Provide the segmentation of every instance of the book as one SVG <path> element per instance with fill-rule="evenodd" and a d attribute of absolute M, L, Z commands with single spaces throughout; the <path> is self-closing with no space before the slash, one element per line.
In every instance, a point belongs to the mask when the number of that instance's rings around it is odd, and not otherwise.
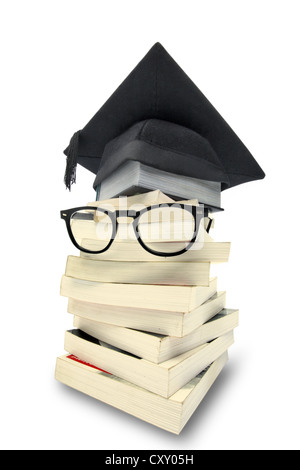
<path fill-rule="evenodd" d="M 100 200 L 93 201 L 86 204 L 89 206 L 100 206 L 106 208 L 110 210 L 117 209 L 127 209 L 125 210 L 133 209 L 138 210 L 148 206 L 166 203 L 178 202 L 168 196 L 158 189 L 141 194 L 136 194 L 128 196 L 125 195 L 120 197 L 110 198 L 103 198 Z M 194 197 L 188 201 L 182 201 L 182 202 L 193 205 L 199 203 Z"/>
<path fill-rule="evenodd" d="M 217 263 L 226 263 L 229 259 L 231 244 L 230 242 L 217 242 L 209 241 L 199 244 L 195 243 L 192 248 L 185 253 L 181 255 L 170 258 L 164 257 L 159 257 L 148 252 L 140 246 L 140 244 L 135 240 L 115 240 L 109 249 L 109 250 L 99 254 L 95 254 L 80 252 L 80 256 L 87 259 L 119 261 L 126 261 L 133 262 L 140 261 L 161 263 L 168 262 L 177 262 L 195 261 Z M 164 252 L 165 247 L 163 242 L 153 242 L 152 245 L 153 251 Z M 92 250 L 95 244 L 92 240 L 85 240 L 84 245 L 86 248 Z M 182 245 L 175 242 L 169 242 L 174 244 L 174 252 L 180 249 Z"/>
<path fill-rule="evenodd" d="M 74 316 L 73 324 L 75 328 L 79 329 L 96 338 L 101 342 L 104 342 L 154 363 L 160 363 L 184 353 L 231 331 L 238 326 L 239 318 L 239 311 L 232 309 L 224 309 L 204 324 L 185 336 L 180 338 L 147 332 L 133 329 L 99 322 L 76 316 Z"/>
<path fill-rule="evenodd" d="M 208 300 L 191 311 L 187 312 L 181 311 L 177 308 L 177 311 L 173 311 L 145 308 L 146 302 L 142 308 L 139 308 L 97 304 L 90 302 L 82 301 L 72 298 L 68 298 L 68 312 L 83 319 L 145 331 L 159 334 L 177 337 L 182 337 L 187 335 L 202 325 L 225 308 L 226 300 L 226 292 L 222 291 L 214 294 Z"/>
<path fill-rule="evenodd" d="M 80 257 L 72 256 L 68 256 L 64 275 L 74 278 L 90 281 L 95 281 L 105 283 L 144 284 L 175 285 L 195 285 L 208 286 L 210 277 L 210 262 L 186 262 L 182 261 L 161 263 L 159 262 L 110 261 L 87 259 Z"/>
<path fill-rule="evenodd" d="M 111 305 L 125 307 L 146 308 L 172 311 L 189 312 L 206 301 L 217 292 L 217 277 L 210 279 L 209 286 L 171 286 L 113 283 L 103 283 L 78 279 L 63 275 L 61 281 L 60 293 L 63 296 L 83 301 L 105 305 Z"/>
<path fill-rule="evenodd" d="M 218 181 L 209 181 L 181 175 L 161 170 L 144 164 L 138 161 L 129 160 L 116 169 L 113 173 L 103 180 L 96 190 L 96 200 L 108 199 L 123 195 L 131 195 L 159 189 L 165 194 L 176 200 L 196 198 L 202 203 L 214 208 L 219 208 L 221 204 L 221 183 Z"/>
<path fill-rule="evenodd" d="M 226 352 L 168 399 L 155 394 L 113 375 L 100 370 L 69 355 L 62 355 L 56 359 L 55 376 L 56 380 L 78 391 L 116 408 L 152 425 L 174 434 L 179 435 L 225 366 L 229 356 Z"/>
<path fill-rule="evenodd" d="M 225 352 L 234 343 L 233 331 L 191 350 L 159 364 L 156 364 L 141 358 L 119 350 L 108 344 L 104 343 L 78 329 L 65 331 L 64 347 L 65 351 L 76 356 L 80 359 L 94 365 L 147 390 L 167 398 L 171 396 Z"/>

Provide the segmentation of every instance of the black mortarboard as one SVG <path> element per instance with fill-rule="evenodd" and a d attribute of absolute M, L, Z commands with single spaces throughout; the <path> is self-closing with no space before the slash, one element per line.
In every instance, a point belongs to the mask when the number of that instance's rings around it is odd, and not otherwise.
<path fill-rule="evenodd" d="M 156 43 L 83 129 L 74 134 L 68 147 L 64 152 L 67 156 L 67 164 L 65 176 L 65 182 L 68 189 L 75 180 L 77 163 L 97 175 L 94 187 L 109 175 L 127 160 L 137 160 L 159 169 L 179 174 L 222 183 L 222 190 L 247 182 L 264 178 L 265 174 L 249 151 L 219 113 L 161 45 Z"/>

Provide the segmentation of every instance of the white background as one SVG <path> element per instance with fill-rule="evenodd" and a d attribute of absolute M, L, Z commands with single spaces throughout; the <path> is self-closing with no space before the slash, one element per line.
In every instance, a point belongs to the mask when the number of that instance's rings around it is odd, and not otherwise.
<path fill-rule="evenodd" d="M 4 449 L 284 449 L 299 448 L 299 339 L 300 335 L 299 282 L 299 114 L 300 104 L 299 43 L 299 1 L 280 1 L 155 1 L 20 1 L 1 2 L 0 18 L 1 62 L 1 222 L 1 374 L 0 446 Z M 161 43 L 219 111 L 247 146 L 267 174 L 264 180 L 239 186 L 223 193 L 222 202 L 226 212 L 217 216 L 214 233 L 217 240 L 232 241 L 230 263 L 218 267 L 219 286 L 227 291 L 227 307 L 240 308 L 240 322 L 227 366 L 180 436 L 169 434 L 66 387 L 54 380 L 55 357 L 63 353 L 64 330 L 72 326 L 72 319 L 66 310 L 68 300 L 59 296 L 59 289 L 67 255 L 74 252 L 59 214 L 60 210 L 94 201 L 93 175 L 79 167 L 76 184 L 69 193 L 62 184 L 66 160 L 63 151 L 75 131 L 82 128 L 157 40 Z"/>

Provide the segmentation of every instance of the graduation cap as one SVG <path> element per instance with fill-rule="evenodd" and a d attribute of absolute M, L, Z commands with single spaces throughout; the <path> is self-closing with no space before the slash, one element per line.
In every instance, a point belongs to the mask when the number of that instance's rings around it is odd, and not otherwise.
<path fill-rule="evenodd" d="M 71 185 L 76 179 L 76 167 L 77 163 L 95 174 L 94 188 L 117 169 L 121 164 L 128 160 L 136 160 L 158 169 L 186 176 L 220 182 L 222 190 L 244 183 L 264 178 L 265 174 L 247 148 L 219 113 L 163 47 L 160 43 L 156 43 L 87 124 L 73 135 L 69 145 L 64 152 L 67 157 L 65 180 L 66 187 L 70 189 Z"/>

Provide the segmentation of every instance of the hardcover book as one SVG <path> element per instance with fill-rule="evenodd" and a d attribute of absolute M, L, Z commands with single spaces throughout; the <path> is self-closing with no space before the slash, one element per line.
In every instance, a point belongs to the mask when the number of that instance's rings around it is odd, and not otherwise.
<path fill-rule="evenodd" d="M 221 205 L 221 183 L 216 181 L 209 181 L 185 176 L 161 170 L 145 165 L 138 161 L 129 160 L 123 164 L 103 180 L 102 180 L 97 189 L 96 200 L 103 200 L 125 195 L 131 195 L 150 191 L 158 188 L 165 194 L 176 200 L 181 199 L 192 199 L 196 198 L 199 202 L 217 210 Z"/>

